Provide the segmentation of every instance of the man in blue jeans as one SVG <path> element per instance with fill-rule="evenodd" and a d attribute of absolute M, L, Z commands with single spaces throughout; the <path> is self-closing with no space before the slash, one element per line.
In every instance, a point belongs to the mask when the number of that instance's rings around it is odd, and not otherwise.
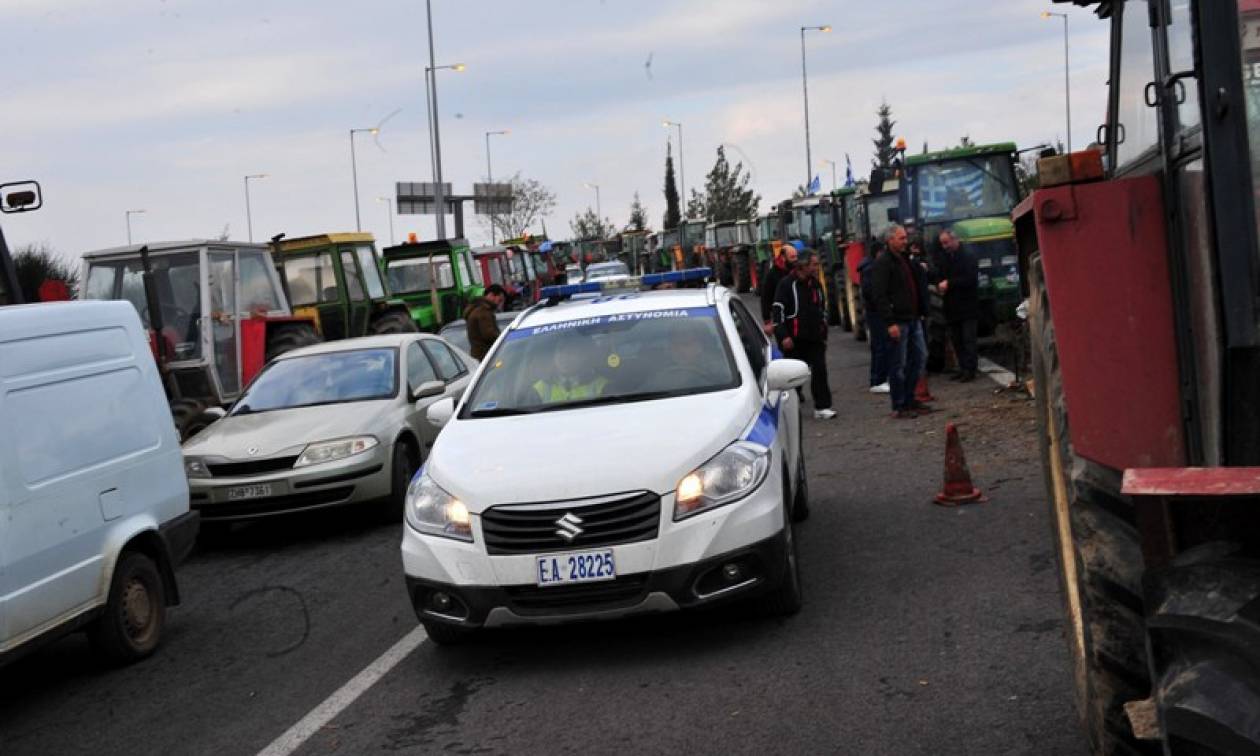
<path fill-rule="evenodd" d="M 922 295 L 919 276 L 906 256 L 908 236 L 904 228 L 899 225 L 892 225 L 884 233 L 886 251 L 877 258 L 871 269 L 872 287 L 876 313 L 882 322 L 889 340 L 887 347 L 890 393 L 894 419 L 912 419 L 929 409 L 915 402 L 914 389 L 923 366 L 920 350 L 915 346 L 922 337 Z"/>

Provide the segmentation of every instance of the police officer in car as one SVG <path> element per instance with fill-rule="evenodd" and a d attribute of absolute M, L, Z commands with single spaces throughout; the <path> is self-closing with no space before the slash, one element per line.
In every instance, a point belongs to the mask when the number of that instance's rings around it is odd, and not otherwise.
<path fill-rule="evenodd" d="M 553 369 L 550 377 L 536 381 L 532 386 L 539 400 L 545 404 L 591 399 L 601 396 L 608 383 L 608 379 L 599 374 L 595 358 L 595 349 L 588 339 L 576 334 L 565 334 L 560 337 L 553 353 Z"/>

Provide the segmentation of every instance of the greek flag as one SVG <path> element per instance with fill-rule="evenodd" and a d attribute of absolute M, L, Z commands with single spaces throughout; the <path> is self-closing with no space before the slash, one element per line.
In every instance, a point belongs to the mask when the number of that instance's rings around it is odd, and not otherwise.
<path fill-rule="evenodd" d="M 807 194 L 812 196 L 820 190 L 821 186 L 820 176 L 815 174 L 807 189 Z"/>
<path fill-rule="evenodd" d="M 953 166 L 923 172 L 920 177 L 921 187 L 919 194 L 922 214 L 927 218 L 961 217 L 967 209 L 979 207 L 984 204 L 984 193 L 986 177 L 983 171 L 969 166 Z"/>
<path fill-rule="evenodd" d="M 846 153 L 846 168 L 845 187 L 853 187 L 856 183 L 849 154 Z"/>

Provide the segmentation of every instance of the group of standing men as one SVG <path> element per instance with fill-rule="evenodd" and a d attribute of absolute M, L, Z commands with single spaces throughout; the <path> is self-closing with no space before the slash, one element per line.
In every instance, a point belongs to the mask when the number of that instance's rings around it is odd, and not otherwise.
<path fill-rule="evenodd" d="M 894 419 L 911 419 L 934 410 L 916 397 L 915 389 L 926 366 L 928 352 L 926 326 L 930 308 L 930 286 L 934 285 L 943 298 L 943 310 L 959 365 L 952 379 L 965 382 L 974 380 L 977 374 L 978 269 L 975 256 L 963 246 L 950 228 L 940 231 L 938 253 L 930 265 L 919 244 L 912 243 L 904 226 L 894 225 L 885 230 L 882 247 L 860 265 L 863 292 L 871 338 L 871 392 L 890 394 Z M 763 279 L 761 290 L 761 312 L 767 333 L 772 334 L 785 356 L 805 362 L 811 367 L 811 388 L 817 420 L 835 418 L 825 359 L 828 330 L 826 296 L 818 278 L 818 254 L 798 242 L 786 243 Z"/>
<path fill-rule="evenodd" d="M 927 354 L 926 324 L 930 305 L 929 285 L 934 284 L 943 297 L 943 309 L 958 362 L 953 379 L 965 382 L 974 380 L 977 374 L 978 270 L 975 256 L 961 244 L 951 229 L 942 230 L 938 236 L 939 250 L 933 264 L 929 264 L 919 245 L 912 245 L 905 228 L 893 224 L 885 231 L 883 249 L 865 261 L 860 268 L 872 348 L 871 392 L 890 394 L 894 419 L 909 419 L 932 411 L 931 407 L 916 398 L 916 387 L 926 366 Z"/>

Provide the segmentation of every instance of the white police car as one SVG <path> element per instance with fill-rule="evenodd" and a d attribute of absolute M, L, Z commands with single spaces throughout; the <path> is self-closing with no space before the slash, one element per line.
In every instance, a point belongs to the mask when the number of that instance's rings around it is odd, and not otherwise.
<path fill-rule="evenodd" d="M 789 614 L 799 609 L 801 598 L 792 523 L 809 514 L 797 388 L 809 379 L 809 368 L 800 361 L 780 359 L 755 318 L 731 291 L 714 286 L 656 291 L 608 291 L 590 283 L 544 289 L 544 302 L 525 312 L 499 339 L 461 400 L 443 399 L 429 408 L 429 421 L 444 426 L 427 461 L 409 486 L 402 551 L 407 587 L 417 615 L 435 642 L 456 642 L 476 628 L 621 616 L 699 606 L 757 596 L 773 611 Z M 707 276 L 703 269 L 642 277 L 644 286 Z"/>

